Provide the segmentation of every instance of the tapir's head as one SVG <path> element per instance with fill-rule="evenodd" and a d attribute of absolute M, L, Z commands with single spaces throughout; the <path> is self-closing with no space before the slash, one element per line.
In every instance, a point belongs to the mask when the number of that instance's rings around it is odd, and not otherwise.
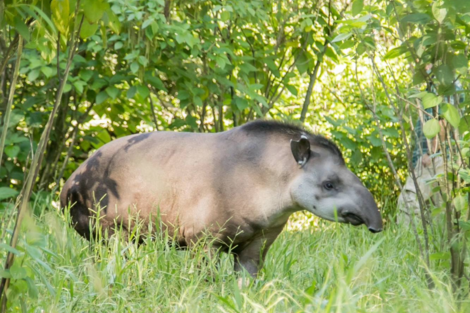
<path fill-rule="evenodd" d="M 297 172 L 291 186 L 291 196 L 296 205 L 324 219 L 357 225 L 365 224 L 372 233 L 382 232 L 383 226 L 381 215 L 371 193 L 361 182 L 346 166 L 340 151 L 333 143 L 322 137 L 309 135 L 310 139 L 303 135 L 299 140 L 291 140 L 292 162 L 297 162 Z"/>

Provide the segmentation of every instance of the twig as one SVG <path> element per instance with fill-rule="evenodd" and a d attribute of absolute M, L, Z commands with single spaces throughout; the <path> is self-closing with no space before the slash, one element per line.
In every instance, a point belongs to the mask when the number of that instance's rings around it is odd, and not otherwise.
<path fill-rule="evenodd" d="M 18 43 L 17 57 L 14 70 L 13 77 L 10 84 L 10 89 L 8 97 L 7 105 L 4 118 L 4 123 L 0 143 L 0 169 L 1 167 L 1 162 L 3 158 L 4 147 L 6 139 L 6 135 L 8 131 L 9 124 L 12 105 L 16 88 L 16 82 L 18 77 L 21 58 L 23 46 L 23 39 L 20 35 Z"/>
<path fill-rule="evenodd" d="M 149 96 L 149 102 L 152 114 L 152 116 L 155 126 L 155 130 L 158 131 L 158 126 L 157 119 L 155 114 L 155 110 L 153 100 L 151 96 L 151 93 Z"/>

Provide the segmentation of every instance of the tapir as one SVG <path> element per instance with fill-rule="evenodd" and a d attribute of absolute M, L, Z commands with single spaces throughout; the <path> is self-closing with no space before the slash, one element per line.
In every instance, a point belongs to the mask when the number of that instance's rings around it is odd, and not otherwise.
<path fill-rule="evenodd" d="M 150 224 L 157 215 L 165 229 L 180 247 L 189 247 L 198 241 L 203 234 L 210 233 L 215 239 L 214 245 L 217 249 L 234 254 L 235 271 L 245 270 L 256 277 L 269 248 L 281 232 L 291 214 L 300 210 L 306 210 L 323 219 L 356 225 L 365 224 L 372 233 L 382 232 L 383 224 L 378 207 L 371 193 L 347 167 L 341 152 L 333 142 L 322 136 L 314 134 L 297 125 L 277 121 L 257 120 L 221 133 L 154 132 L 132 135 L 114 140 L 101 147 L 74 172 L 66 182 L 61 192 L 60 201 L 62 208 L 70 206 L 71 223 L 79 234 L 90 239 L 99 227 L 111 236 L 117 229 L 127 232 L 134 217 Z M 99 206 L 99 219 L 94 219 Z M 99 220 L 99 224 L 92 221 Z"/>

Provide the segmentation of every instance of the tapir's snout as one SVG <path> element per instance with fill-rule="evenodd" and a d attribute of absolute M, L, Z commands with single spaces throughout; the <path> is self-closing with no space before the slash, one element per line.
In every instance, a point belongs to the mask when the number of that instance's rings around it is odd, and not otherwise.
<path fill-rule="evenodd" d="M 381 214 L 375 201 L 371 193 L 367 190 L 365 194 L 364 200 L 365 206 L 365 218 L 364 218 L 366 226 L 367 226 L 369 231 L 373 233 L 380 233 L 383 229 L 383 223 Z"/>
<path fill-rule="evenodd" d="M 355 194 L 357 201 L 358 205 L 348 210 L 341 212 L 343 217 L 345 221 L 355 226 L 365 224 L 369 231 L 373 233 L 380 233 L 383 229 L 383 223 L 381 214 L 375 201 L 372 195 L 368 189 L 362 186 L 355 190 Z"/>

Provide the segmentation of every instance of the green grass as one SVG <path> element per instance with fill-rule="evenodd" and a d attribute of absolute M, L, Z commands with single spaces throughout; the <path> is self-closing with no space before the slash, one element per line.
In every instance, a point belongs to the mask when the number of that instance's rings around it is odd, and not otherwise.
<path fill-rule="evenodd" d="M 436 288 L 428 290 L 424 277 L 424 264 L 420 259 L 413 235 L 409 230 L 391 225 L 382 233 L 373 235 L 365 229 L 325 222 L 300 214 L 294 218 L 269 251 L 266 262 L 258 280 L 250 281 L 250 285 L 239 288 L 233 270 L 233 259 L 224 253 L 218 261 L 209 258 L 203 248 L 182 252 L 160 239 L 138 246 L 112 237 L 108 245 L 98 244 L 90 245 L 70 228 L 62 215 L 51 207 L 29 217 L 24 222 L 15 266 L 9 274 L 16 278 L 9 292 L 9 310 L 22 312 L 256 312 L 470 312 L 470 301 L 457 301 L 452 294 L 444 261 L 434 261 L 432 274 Z M 13 226 L 6 227 L 7 214 L 5 210 L 3 235 Z M 5 245 L 0 248 L 0 258 L 5 259 Z"/>

